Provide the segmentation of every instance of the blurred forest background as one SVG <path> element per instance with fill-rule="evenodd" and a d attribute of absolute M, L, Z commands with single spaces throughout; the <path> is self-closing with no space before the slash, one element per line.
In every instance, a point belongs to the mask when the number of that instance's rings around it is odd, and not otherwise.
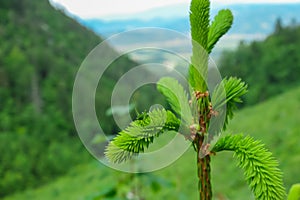
<path fill-rule="evenodd" d="M 133 175 L 117 172 L 100 164 L 92 158 L 81 143 L 73 124 L 71 102 L 73 84 L 76 73 L 82 61 L 91 50 L 102 41 L 102 38 L 73 19 L 65 15 L 63 11 L 53 8 L 47 0 L 0 0 L 0 199 L 163 199 L 196 199 L 197 182 L 195 178 L 196 170 L 194 166 L 195 159 L 190 151 L 183 157 L 167 168 L 154 173 Z M 284 26 L 279 18 L 274 25 L 274 32 L 261 41 L 241 41 L 235 51 L 224 51 L 218 61 L 223 76 L 238 76 L 249 84 L 249 93 L 245 98 L 244 106 L 230 126 L 229 131 L 249 133 L 254 137 L 263 141 L 278 159 L 284 174 L 284 181 L 287 189 L 294 183 L 299 182 L 300 148 L 299 142 L 300 120 L 299 116 L 300 106 L 300 27 L 296 20 Z M 213 181 L 216 199 L 254 199 L 242 178 L 242 172 L 235 169 L 235 162 L 230 162 L 232 154 L 213 157 Z M 122 56 L 109 67 L 100 81 L 103 87 L 97 92 L 96 103 L 98 117 L 102 119 L 101 125 L 105 132 L 114 133 L 118 131 L 112 118 L 105 114 L 110 105 L 111 92 L 117 80 L 137 63 L 126 56 Z M 154 87 L 147 87 L 133 100 L 136 104 L 137 110 L 141 111 L 154 103 L 149 94 L 154 91 Z M 159 96 L 154 101 L 162 102 Z"/>

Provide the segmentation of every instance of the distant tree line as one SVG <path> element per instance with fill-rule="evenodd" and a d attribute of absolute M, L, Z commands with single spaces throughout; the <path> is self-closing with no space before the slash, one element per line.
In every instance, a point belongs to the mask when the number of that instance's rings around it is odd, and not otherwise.
<path fill-rule="evenodd" d="M 250 92 L 246 95 L 245 100 L 246 105 L 251 105 L 265 100 L 275 95 L 278 95 L 290 88 L 296 87 L 300 85 L 300 81 L 299 77 L 300 71 L 300 28 L 295 20 L 291 20 L 291 24 L 287 26 L 283 26 L 280 19 L 277 19 L 274 28 L 274 32 L 262 41 L 255 41 L 248 43 L 241 41 L 239 45 L 235 51 L 225 51 L 222 55 L 219 62 L 220 70 L 223 76 L 235 75 L 235 76 L 240 77 L 249 84 L 249 88 Z"/>

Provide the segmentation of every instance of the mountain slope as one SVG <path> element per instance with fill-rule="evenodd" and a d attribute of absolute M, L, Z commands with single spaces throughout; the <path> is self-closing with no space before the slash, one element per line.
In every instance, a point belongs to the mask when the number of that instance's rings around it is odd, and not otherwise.
<path fill-rule="evenodd" d="M 0 197 L 27 188 L 39 186 L 66 172 L 76 164 L 85 162 L 91 158 L 85 150 L 78 138 L 73 124 L 71 104 L 73 84 L 76 73 L 82 61 L 92 49 L 102 41 L 100 37 L 60 11 L 53 8 L 47 0 L 34 1 L 30 0 L 0 0 L 0 7 L 0 120 Z M 136 64 L 124 56 L 107 72 L 102 89 L 106 92 L 112 91 L 112 86 L 121 74 Z M 102 105 L 99 109 L 99 113 L 103 114 L 110 104 L 110 98 L 97 99 L 97 105 Z M 112 119 L 104 118 L 103 123 L 107 125 L 103 128 L 109 132 L 113 130 Z"/>
<path fill-rule="evenodd" d="M 47 200 L 58 199 L 113 199 L 117 195 L 120 199 L 124 199 L 137 185 L 139 194 L 146 199 L 181 199 L 185 200 L 197 198 L 197 183 L 194 153 L 191 148 L 186 154 L 170 166 L 164 169 L 158 171 L 148 176 L 136 176 L 117 172 L 101 165 L 94 163 L 76 168 L 67 175 L 46 186 L 36 190 L 32 190 L 6 198 L 6 200 L 19 199 L 25 198 L 30 199 L 42 199 Z M 275 157 L 279 160 L 280 166 L 284 173 L 284 182 L 287 189 L 294 183 L 299 182 L 299 172 L 298 168 L 300 161 L 299 130 L 300 118 L 299 120 L 300 100 L 300 88 L 296 88 L 256 106 L 245 109 L 237 113 L 234 119 L 229 126 L 229 131 L 235 133 L 241 133 L 249 134 L 265 143 L 267 148 L 273 152 Z M 243 199 L 254 199 L 242 177 L 242 171 L 236 169 L 231 153 L 223 152 L 212 158 L 212 174 L 214 193 L 215 199 L 230 199 L 234 200 Z"/>

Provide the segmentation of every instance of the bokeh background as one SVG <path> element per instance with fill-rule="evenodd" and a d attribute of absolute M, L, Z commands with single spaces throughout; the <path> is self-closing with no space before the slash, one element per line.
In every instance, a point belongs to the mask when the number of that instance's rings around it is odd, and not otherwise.
<path fill-rule="evenodd" d="M 0 0 L 0 199 L 65 199 L 97 200 L 102 199 L 133 199 L 137 200 L 148 199 L 197 199 L 196 159 L 192 148 L 184 156 L 168 167 L 153 173 L 128 174 L 116 171 L 105 166 L 91 156 L 82 144 L 76 132 L 72 116 L 72 89 L 77 70 L 88 53 L 102 41 L 111 36 L 120 32 L 143 27 L 156 27 L 172 29 L 189 36 L 188 1 L 174 1 L 138 3 L 132 0 L 124 1 L 92 1 Z M 300 182 L 299 170 L 300 162 L 300 78 L 300 2 L 278 1 L 233 1 L 227 2 L 213 1 L 211 14 L 212 18 L 220 8 L 231 8 L 235 18 L 233 27 L 227 35 L 219 42 L 211 56 L 218 66 L 222 76 L 238 76 L 249 84 L 249 93 L 245 96 L 243 104 L 228 128 L 228 132 L 249 134 L 265 143 L 277 159 L 284 174 L 284 183 L 288 192 L 292 184 Z M 110 103 L 113 87 L 123 74 L 138 64 L 150 54 L 145 53 L 138 55 L 123 55 L 109 66 L 100 81 L 95 100 L 97 115 L 104 131 L 113 137 L 119 130 L 112 117 Z M 231 153 L 223 152 L 212 158 L 212 180 L 215 200 L 254 199 L 243 178 L 243 172 L 238 169 Z M 165 105 L 163 98 L 155 90 L 155 85 L 149 85 L 141 88 L 133 94 L 129 108 L 118 108 L 121 116 L 123 109 L 130 109 L 134 118 L 136 111 L 148 110 L 151 105 L 158 103 Z M 166 55 L 152 55 L 161 63 L 171 66 L 170 70 L 183 71 L 181 62 Z M 180 41 L 162 40 L 175 47 L 181 46 Z M 95 134 L 95 145 L 102 145 L 106 142 Z M 128 45 L 129 39 L 118 45 Z M 161 137 L 162 141 L 169 139 Z"/>

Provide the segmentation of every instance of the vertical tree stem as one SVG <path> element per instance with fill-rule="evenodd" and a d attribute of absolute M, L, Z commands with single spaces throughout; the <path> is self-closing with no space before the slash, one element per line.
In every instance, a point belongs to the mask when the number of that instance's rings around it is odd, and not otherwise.
<path fill-rule="evenodd" d="M 196 136 L 197 154 L 197 160 L 198 180 L 198 188 L 200 200 L 211 200 L 212 198 L 212 191 L 210 179 L 210 156 L 208 155 L 202 158 L 198 155 L 200 155 L 201 148 L 203 141 L 203 137 L 202 137 L 199 135 Z"/>

